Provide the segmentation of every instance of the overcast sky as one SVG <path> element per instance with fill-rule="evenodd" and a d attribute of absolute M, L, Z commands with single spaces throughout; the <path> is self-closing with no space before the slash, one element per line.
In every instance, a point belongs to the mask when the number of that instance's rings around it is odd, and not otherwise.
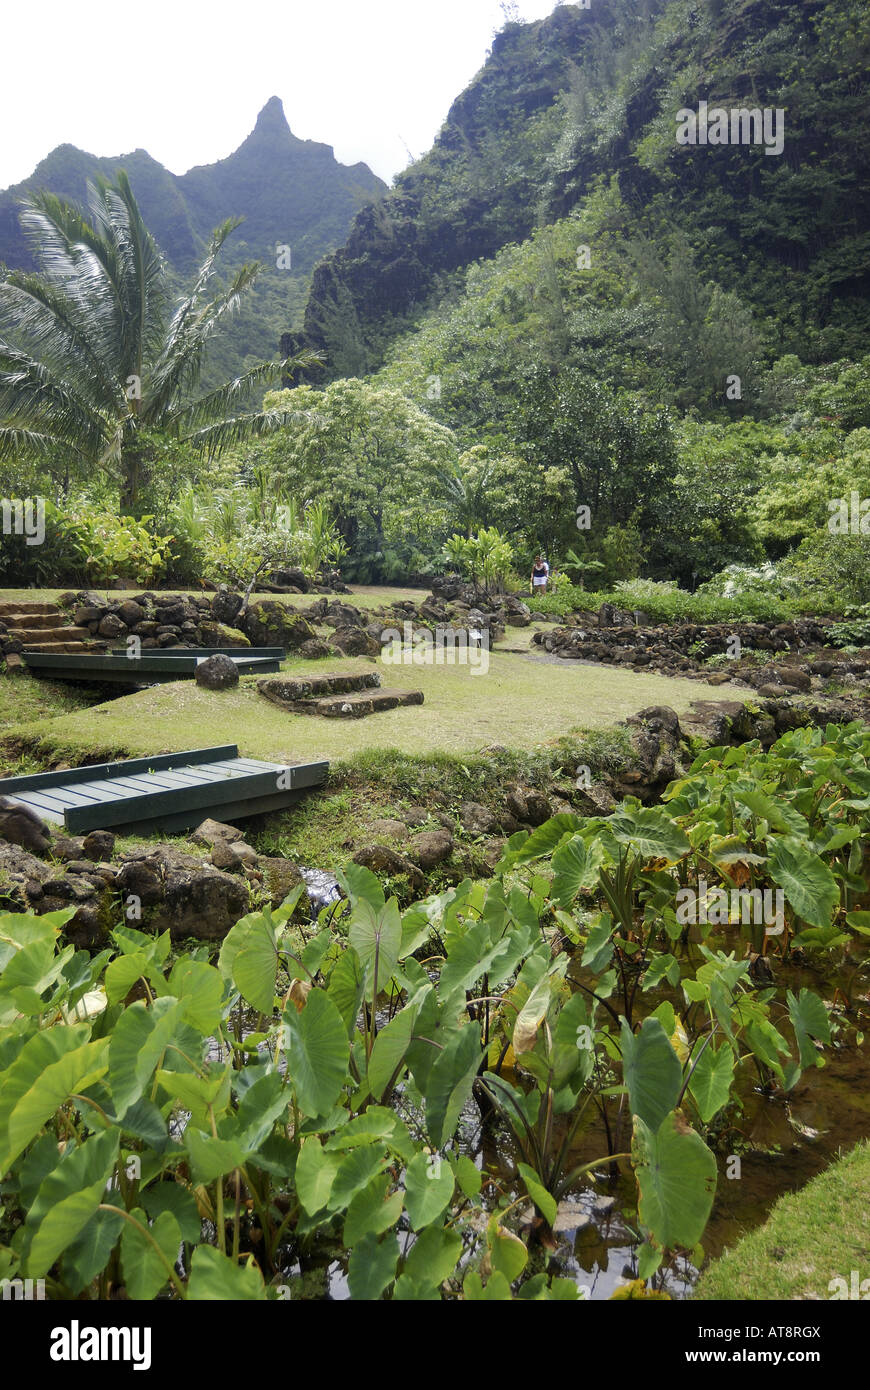
<path fill-rule="evenodd" d="M 3 7 L 3 80 L 0 84 L 0 189 L 27 177 L 50 150 L 66 141 L 99 156 L 121 155 L 142 147 L 176 174 L 229 155 L 252 129 L 259 110 L 272 95 L 280 96 L 293 133 L 332 145 L 341 163 L 364 161 L 386 181 L 408 163 L 407 146 L 416 158 L 428 149 L 452 102 L 484 62 L 495 29 L 504 24 L 499 0 L 256 0 L 223 5 L 190 0 L 88 0 L 41 0 L 40 4 Z M 516 0 L 520 16 L 530 21 L 552 13 L 557 0 Z"/>

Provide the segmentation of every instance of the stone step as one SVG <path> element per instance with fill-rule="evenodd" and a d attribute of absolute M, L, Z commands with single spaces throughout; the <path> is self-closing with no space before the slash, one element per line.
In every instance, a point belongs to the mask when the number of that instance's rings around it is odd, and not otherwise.
<path fill-rule="evenodd" d="M 9 600 L 0 602 L 0 620 L 6 621 L 8 614 L 16 615 L 25 614 L 50 614 L 58 618 L 60 614 L 56 604 L 39 601 L 30 601 Z"/>
<path fill-rule="evenodd" d="M 41 654 L 61 654 L 66 655 L 75 654 L 86 655 L 99 653 L 105 651 L 105 644 L 101 643 L 76 641 L 62 641 L 58 640 L 35 643 L 31 642 L 24 649 L 25 657 L 28 651 Z"/>
<path fill-rule="evenodd" d="M 422 691 L 415 691 L 382 689 L 375 692 L 365 692 L 343 696 L 339 695 L 311 702 L 311 712 L 325 718 L 359 718 L 404 706 L 421 705 L 425 699 Z"/>
<path fill-rule="evenodd" d="M 50 613 L 34 613 L 17 611 L 6 614 L 0 614 L 0 621 L 10 629 L 24 628 L 28 629 L 49 628 L 56 627 L 62 620 L 62 616 L 55 607 Z"/>
<path fill-rule="evenodd" d="M 299 705 L 322 697 L 346 695 L 378 688 L 380 684 L 380 675 L 376 672 L 347 674 L 327 674 L 307 677 L 281 678 L 265 678 L 258 681 L 258 690 L 266 698 L 289 709 L 294 709 Z"/>
<path fill-rule="evenodd" d="M 87 628 L 71 626 L 67 627 L 59 626 L 50 628 L 20 629 L 15 629 L 14 636 L 21 641 L 27 647 L 41 647 L 54 642 L 70 643 L 76 641 L 89 641 L 90 634 Z"/>

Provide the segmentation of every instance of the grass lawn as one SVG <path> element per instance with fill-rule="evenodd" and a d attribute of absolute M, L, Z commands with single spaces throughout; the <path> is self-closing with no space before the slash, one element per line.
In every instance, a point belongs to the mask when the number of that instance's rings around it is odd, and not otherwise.
<path fill-rule="evenodd" d="M 351 586 L 353 591 L 352 595 L 339 594 L 326 596 L 330 602 L 334 599 L 340 602 L 347 602 L 360 609 L 374 609 L 404 600 L 421 601 L 429 590 L 379 586 Z M 79 590 L 54 588 L 26 589 L 11 589 L 0 589 L 0 602 L 23 601 L 56 602 L 60 594 Z M 318 594 L 284 594 L 254 593 L 251 601 L 268 600 L 283 602 L 295 608 L 304 608 L 316 602 L 322 596 Z M 94 586 L 89 586 L 89 591 L 99 594 L 110 602 L 119 601 L 144 592 L 160 593 L 143 585 L 136 589 L 124 590 L 107 590 Z M 199 595 L 205 591 L 179 588 L 173 588 L 165 591 L 176 594 Z"/>
<path fill-rule="evenodd" d="M 243 677 L 237 689 L 219 693 L 202 690 L 191 680 L 153 687 L 88 708 L 62 713 L 51 708 L 27 710 L 24 719 L 4 731 L 5 737 L 38 740 L 67 757 L 98 752 L 139 755 L 236 742 L 244 755 L 279 761 L 338 760 L 380 747 L 418 756 L 441 752 L 462 756 L 495 743 L 527 751 L 577 730 L 607 728 L 647 705 L 666 704 L 680 713 L 705 693 L 695 682 L 583 664 L 570 667 L 539 665 L 516 655 L 493 652 L 487 674 L 473 674 L 469 666 L 418 667 L 378 663 L 384 687 L 423 689 L 425 705 L 384 712 L 363 720 L 333 720 L 286 713 L 257 694 L 256 677 Z M 288 660 L 281 670 L 295 674 L 371 670 L 376 663 L 365 659 L 313 661 Z M 16 690 L 27 678 L 16 678 Z"/>
<path fill-rule="evenodd" d="M 857 1271 L 858 1283 L 870 1279 L 870 1142 L 865 1140 L 798 1191 L 779 1198 L 764 1225 L 742 1239 L 709 1267 L 700 1279 L 694 1297 L 703 1300 L 829 1300 L 832 1296 L 831 1281 L 842 1277 L 850 1287 L 852 1271 Z"/>

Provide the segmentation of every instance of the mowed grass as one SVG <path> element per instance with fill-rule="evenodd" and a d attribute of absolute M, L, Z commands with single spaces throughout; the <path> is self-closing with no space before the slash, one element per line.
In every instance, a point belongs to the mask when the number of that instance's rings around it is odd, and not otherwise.
<path fill-rule="evenodd" d="M 369 610 L 387 606 L 403 600 L 422 601 L 428 590 L 381 586 L 351 586 L 352 594 L 326 595 L 327 599 L 351 604 L 360 609 Z M 0 602 L 56 602 L 63 593 L 81 591 L 75 585 L 66 589 L 56 588 L 26 589 L 0 589 Z M 318 594 L 275 594 L 254 592 L 251 602 L 266 600 L 281 602 L 295 608 L 304 609 L 317 601 L 322 596 Z M 149 589 L 147 585 L 127 590 L 108 590 L 91 585 L 82 586 L 104 598 L 108 602 L 122 601 L 144 592 L 159 594 L 160 590 Z M 197 596 L 206 593 L 210 597 L 210 591 L 174 587 L 163 591 L 167 593 Z"/>
<path fill-rule="evenodd" d="M 680 714 L 705 693 L 694 682 L 591 665 L 562 666 L 538 664 L 517 655 L 493 652 L 487 672 L 474 674 L 471 666 L 405 666 L 364 659 L 309 661 L 296 658 L 283 663 L 282 672 L 299 675 L 380 670 L 382 687 L 423 690 L 425 704 L 380 713 L 365 719 L 331 719 L 286 713 L 257 693 L 257 677 L 243 677 L 237 689 L 212 693 L 198 688 L 192 679 L 154 687 L 54 717 L 26 718 L 5 731 L 6 738 L 40 743 L 64 756 L 110 752 L 140 755 L 227 743 L 238 745 L 243 755 L 282 762 L 348 758 L 371 749 L 390 749 L 418 756 L 436 752 L 467 755 L 493 744 L 529 751 L 576 730 L 606 728 L 649 705 L 669 705 Z"/>
<path fill-rule="evenodd" d="M 752 1301 L 757 1300 L 829 1300 L 836 1291 L 843 1295 L 842 1286 L 829 1287 L 839 1277 L 850 1288 L 854 1270 L 859 1284 L 870 1279 L 870 1142 L 865 1140 L 798 1191 L 779 1198 L 764 1225 L 746 1236 L 711 1265 L 698 1282 L 694 1297 L 700 1300 Z M 869 1282 L 860 1296 L 866 1299 Z"/>

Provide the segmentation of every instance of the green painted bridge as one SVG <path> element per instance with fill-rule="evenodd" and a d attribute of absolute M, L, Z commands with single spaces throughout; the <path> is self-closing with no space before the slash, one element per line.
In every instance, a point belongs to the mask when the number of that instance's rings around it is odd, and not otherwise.
<path fill-rule="evenodd" d="M 107 653 L 82 653 L 68 654 L 48 653 L 26 648 L 21 653 L 22 659 L 34 675 L 60 680 L 101 683 L 110 682 L 125 684 L 158 684 L 193 677 L 200 662 L 215 654 L 226 655 L 232 659 L 240 674 L 264 674 L 279 671 L 286 654 L 285 649 L 280 647 L 248 648 L 168 648 L 144 651 L 133 657 L 123 648 Z"/>
<path fill-rule="evenodd" d="M 125 833 L 179 832 L 194 827 L 210 817 L 227 822 L 285 808 L 325 781 L 330 763 L 279 764 L 240 757 L 235 744 L 0 780 L 0 795 L 31 809 L 45 821 L 75 834 L 97 829 L 113 829 Z"/>

